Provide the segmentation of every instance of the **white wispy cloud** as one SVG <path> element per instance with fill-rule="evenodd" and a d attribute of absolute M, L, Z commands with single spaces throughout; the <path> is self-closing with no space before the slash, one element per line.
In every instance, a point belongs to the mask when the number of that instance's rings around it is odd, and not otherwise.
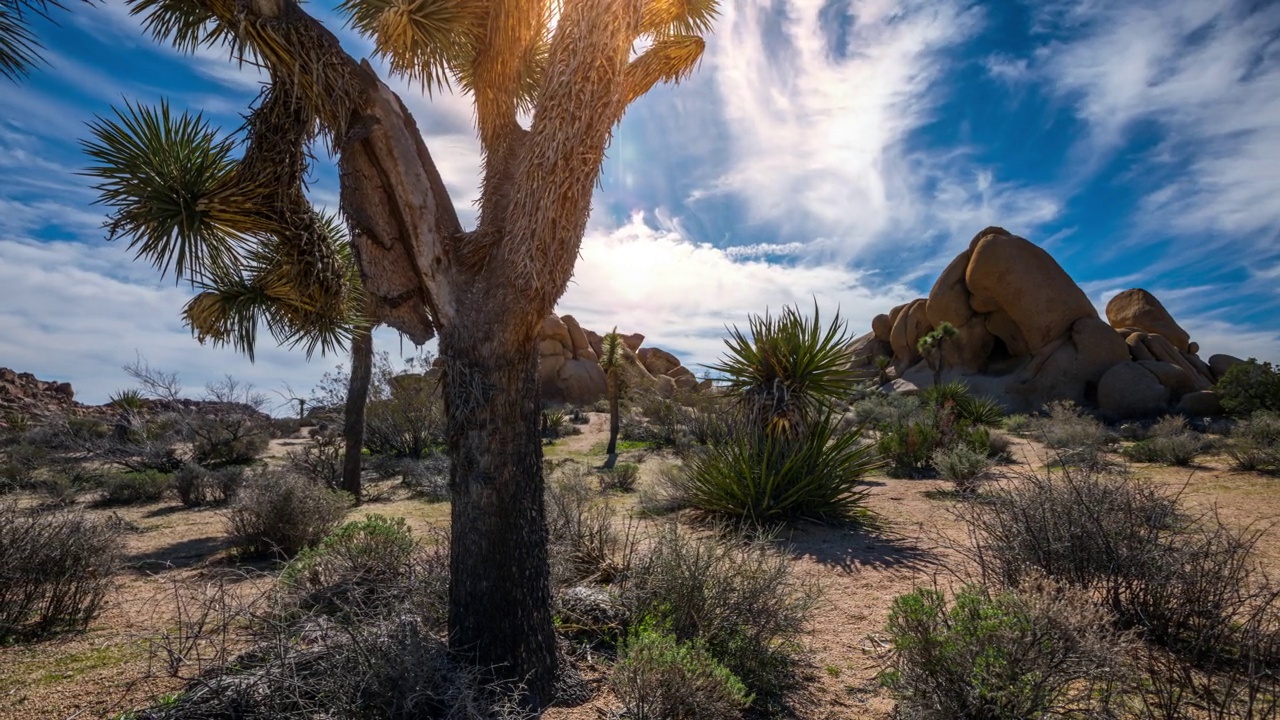
<path fill-rule="evenodd" d="M 1159 180 L 1143 202 L 1138 226 L 1155 241 L 1172 232 L 1196 236 L 1182 249 L 1194 253 L 1217 250 L 1226 245 L 1273 245 L 1280 228 L 1280 57 L 1274 40 L 1280 29 L 1280 5 L 1213 0 L 1132 0 L 1056 7 L 1043 23 L 1064 36 L 1039 50 L 1037 66 L 1061 98 L 1068 100 L 1089 129 L 1081 148 L 1082 169 L 1089 173 L 1110 160 L 1142 122 L 1158 128 L 1162 138 L 1155 148 L 1136 161 L 1129 174 L 1149 184 Z"/>
<path fill-rule="evenodd" d="M 946 152 L 924 151 L 912 146 L 912 135 L 935 117 L 943 92 L 937 85 L 951 68 L 947 53 L 976 35 L 985 22 L 980 8 L 958 0 L 850 0 L 835 5 L 835 14 L 826 0 L 785 0 L 773 3 L 737 3 L 727 6 L 712 44 L 710 57 L 733 146 L 727 172 L 699 194 L 736 193 L 743 198 L 753 219 L 765 219 L 803 234 L 836 238 L 844 260 L 883 240 L 919 246 L 948 240 L 957 245 L 965 236 L 996 221 L 1027 232 L 1058 215 L 1061 207 L 1052 192 L 995 178 L 994 169 L 976 164 L 963 147 Z M 832 19 L 847 24 L 847 33 L 833 32 Z"/>

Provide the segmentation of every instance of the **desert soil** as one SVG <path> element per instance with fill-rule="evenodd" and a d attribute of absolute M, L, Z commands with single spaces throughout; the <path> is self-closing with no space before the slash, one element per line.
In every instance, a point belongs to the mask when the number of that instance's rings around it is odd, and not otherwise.
<path fill-rule="evenodd" d="M 175 624 L 174 590 L 196 589 L 233 569 L 224 535 L 224 520 L 218 509 L 187 509 L 171 499 L 157 504 L 115 509 L 88 508 L 90 512 L 116 515 L 127 527 L 127 563 L 104 610 L 86 632 L 40 642 L 0 648 L 0 720 L 106 719 L 181 688 L 177 681 L 165 679 L 148 642 Z M 959 560 L 947 549 L 948 539 L 959 539 L 962 529 L 949 513 L 953 503 L 943 481 L 894 479 L 879 474 L 870 478 L 869 508 L 881 518 L 881 527 L 873 531 L 804 525 L 785 530 L 777 542 L 799 572 L 820 582 L 824 594 L 806 638 L 801 673 L 807 687 L 791 701 L 795 717 L 816 720 L 891 718 L 892 702 L 876 680 L 886 649 L 885 625 L 891 599 L 918 586 L 955 583 Z M 1214 457 L 1190 469 L 1137 465 L 1137 474 L 1183 490 L 1186 499 L 1236 525 L 1267 524 L 1280 517 L 1280 479 L 1229 470 L 1224 459 Z M 353 519 L 369 513 L 404 517 L 417 531 L 448 527 L 448 503 L 428 503 L 409 498 L 392 483 L 373 483 L 370 501 L 350 514 Z M 600 465 L 607 436 L 607 415 L 592 414 L 582 434 L 565 438 L 546 448 L 547 457 Z M 593 720 L 608 716 L 610 701 L 603 691 L 586 706 L 548 711 L 547 720 Z M 675 461 L 669 456 L 648 450 L 628 450 L 620 460 L 641 464 L 641 486 L 654 481 L 663 465 Z M 1043 464 L 1044 449 L 1022 438 L 1012 448 L 1018 462 L 1001 468 L 1008 473 Z M 1280 531 L 1271 531 L 1259 547 L 1259 560 L 1272 571 L 1280 570 Z M 271 455 L 278 458 L 299 440 L 274 441 Z M 634 510 L 634 495 L 624 502 Z"/>

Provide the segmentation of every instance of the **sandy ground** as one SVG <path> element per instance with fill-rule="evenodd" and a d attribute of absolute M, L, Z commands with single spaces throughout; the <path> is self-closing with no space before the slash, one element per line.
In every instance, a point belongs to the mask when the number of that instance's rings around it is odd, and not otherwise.
<path fill-rule="evenodd" d="M 818 580 L 824 592 L 805 642 L 806 650 L 800 671 L 807 688 L 792 700 L 795 717 L 817 720 L 891 718 L 892 702 L 876 680 L 887 647 L 883 630 L 892 598 L 921 584 L 951 584 L 958 561 L 947 549 L 947 538 L 959 538 L 960 527 L 948 512 L 952 502 L 942 481 L 895 479 L 877 476 L 870 478 L 869 508 L 879 515 L 884 526 L 874 531 L 804 525 L 785 530 L 778 542 L 800 573 Z M 227 557 L 223 518 L 217 509 L 186 509 L 173 500 L 153 505 L 91 512 L 115 513 L 133 530 L 126 534 L 127 564 L 105 609 L 86 632 L 37 643 L 0 648 L 0 720 L 108 718 L 180 687 L 176 681 L 149 679 L 148 640 L 174 624 L 174 588 L 197 588 L 232 569 Z M 1191 470 L 1138 465 L 1138 474 L 1183 490 L 1188 501 L 1239 525 L 1271 523 L 1280 516 L 1280 479 L 1228 470 L 1223 458 L 1211 458 Z M 374 500 L 351 513 L 353 518 L 369 513 L 405 517 L 418 531 L 448 526 L 448 505 L 411 499 L 389 484 L 373 485 Z M 547 457 L 599 465 L 607 432 L 607 415 L 593 414 L 583 433 L 563 439 L 546 449 Z M 548 720 L 593 720 L 609 716 L 610 700 L 605 692 L 585 706 L 548 711 Z M 644 450 L 628 450 L 619 459 L 642 464 L 641 484 L 650 483 L 670 457 Z M 1025 440 L 1017 440 L 1012 450 L 1022 467 L 1043 465 L 1044 450 Z M 1259 547 L 1259 558 L 1273 570 L 1280 570 L 1280 536 L 1272 530 Z M 271 455 L 280 457 L 295 441 L 274 441 Z M 623 504 L 634 506 L 634 494 Z"/>

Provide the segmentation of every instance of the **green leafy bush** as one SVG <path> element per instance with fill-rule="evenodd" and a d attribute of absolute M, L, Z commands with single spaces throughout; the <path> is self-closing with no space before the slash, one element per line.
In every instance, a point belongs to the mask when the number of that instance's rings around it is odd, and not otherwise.
<path fill-rule="evenodd" d="M 107 475 L 103 480 L 103 504 L 112 505 L 122 505 L 158 502 L 171 486 L 171 475 L 152 470 L 117 473 Z"/>
<path fill-rule="evenodd" d="M 231 500 L 244 480 L 246 472 L 244 466 L 227 466 L 212 471 L 194 463 L 187 463 L 174 474 L 172 484 L 183 505 L 191 507 L 225 503 Z"/>
<path fill-rule="evenodd" d="M 865 476 L 882 465 L 873 445 L 864 443 L 858 431 L 837 433 L 837 420 L 829 413 L 804 426 L 794 435 L 775 436 L 743 426 L 730 440 L 693 452 L 684 465 L 684 471 L 674 477 L 673 488 L 687 504 L 705 513 L 739 521 L 759 523 L 798 518 L 820 521 L 855 521 L 867 518 Z"/>
<path fill-rule="evenodd" d="M 268 555 L 289 559 L 306 548 L 317 544 L 341 522 L 351 504 L 348 496 L 286 471 L 264 471 L 251 476 L 240 488 L 227 514 L 227 531 L 234 545 L 246 556 Z"/>
<path fill-rule="evenodd" d="M 19 635 L 85 628 L 97 614 L 119 567 L 122 547 L 119 533 L 106 522 L 83 513 L 58 511 L 34 513 L 21 512 L 14 504 L 0 504 L 0 640 Z"/>
<path fill-rule="evenodd" d="M 910 720 L 1023 720 L 1050 716 L 1085 717 L 1098 706 L 1100 689 L 1117 668 L 1119 644 L 1109 630 L 1107 617 L 1084 597 L 1052 586 L 991 595 L 981 588 L 965 588 L 948 605 L 941 591 L 923 589 L 895 598 L 887 628 L 893 641 L 893 656 L 882 679 L 897 697 L 899 715 Z"/>
<path fill-rule="evenodd" d="M 1255 413 L 1250 417 L 1237 423 L 1231 434 L 1231 438 L 1226 447 L 1226 451 L 1236 469 L 1248 471 L 1280 472 L 1280 414 L 1263 411 Z"/>
<path fill-rule="evenodd" d="M 671 632 L 681 642 L 700 640 L 711 654 L 734 673 L 757 695 L 772 695 L 790 683 L 795 651 L 818 597 L 816 585 L 796 576 L 788 559 L 772 549 L 766 539 L 749 541 L 729 536 L 699 536 L 667 523 L 636 556 L 628 573 L 620 579 L 621 596 L 634 625 L 650 621 Z"/>
<path fill-rule="evenodd" d="M 729 720 L 740 718 L 752 699 L 742 682 L 714 658 L 699 641 L 681 642 L 670 634 L 643 627 L 632 634 L 621 650 L 617 662 L 609 674 L 609 685 L 621 703 L 626 717 L 636 720 Z"/>
<path fill-rule="evenodd" d="M 1249 416 L 1258 411 L 1280 412 L 1280 370 L 1268 362 L 1259 362 L 1251 357 L 1248 361 L 1233 366 L 1218 380 L 1215 389 L 1221 398 L 1223 407 L 1228 413 L 1238 416 Z"/>

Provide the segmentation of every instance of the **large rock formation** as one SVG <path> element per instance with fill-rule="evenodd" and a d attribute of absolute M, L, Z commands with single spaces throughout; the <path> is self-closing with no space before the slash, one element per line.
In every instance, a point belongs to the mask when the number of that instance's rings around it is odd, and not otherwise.
<path fill-rule="evenodd" d="M 11 416 L 41 417 L 64 412 L 76 406 L 74 399 L 74 391 L 70 383 L 40 380 L 31 373 L 19 372 L 6 368 L 0 368 L 0 422 Z"/>
<path fill-rule="evenodd" d="M 541 398 L 544 402 L 590 405 L 604 398 L 608 389 L 605 374 L 599 363 L 603 335 L 583 328 L 572 315 L 557 316 L 553 313 L 544 320 L 538 337 Z M 666 397 L 673 397 L 678 390 L 692 390 L 700 386 L 693 372 L 683 366 L 675 355 L 656 347 L 642 347 L 644 335 L 635 333 L 623 336 L 623 359 L 630 384 L 652 390 Z"/>
<path fill-rule="evenodd" d="M 1110 301 L 1105 322 L 1082 290 L 1045 250 L 996 226 L 982 230 L 939 276 L 928 297 L 909 302 L 873 319 L 871 333 L 856 340 L 850 348 L 855 367 L 870 368 L 878 354 L 892 359 L 886 391 L 909 391 L 932 384 L 932 374 L 915 346 L 920 338 L 946 321 L 958 331 L 944 346 L 945 380 L 963 380 L 976 392 L 997 398 L 1011 410 L 1030 411 L 1059 398 L 1094 405 L 1115 417 L 1137 417 L 1181 408 L 1189 412 L 1215 408 L 1217 399 L 1209 388 L 1234 359 L 1215 355 L 1208 364 L 1198 357 L 1199 348 L 1152 294 L 1142 289 L 1125 290 Z"/>

